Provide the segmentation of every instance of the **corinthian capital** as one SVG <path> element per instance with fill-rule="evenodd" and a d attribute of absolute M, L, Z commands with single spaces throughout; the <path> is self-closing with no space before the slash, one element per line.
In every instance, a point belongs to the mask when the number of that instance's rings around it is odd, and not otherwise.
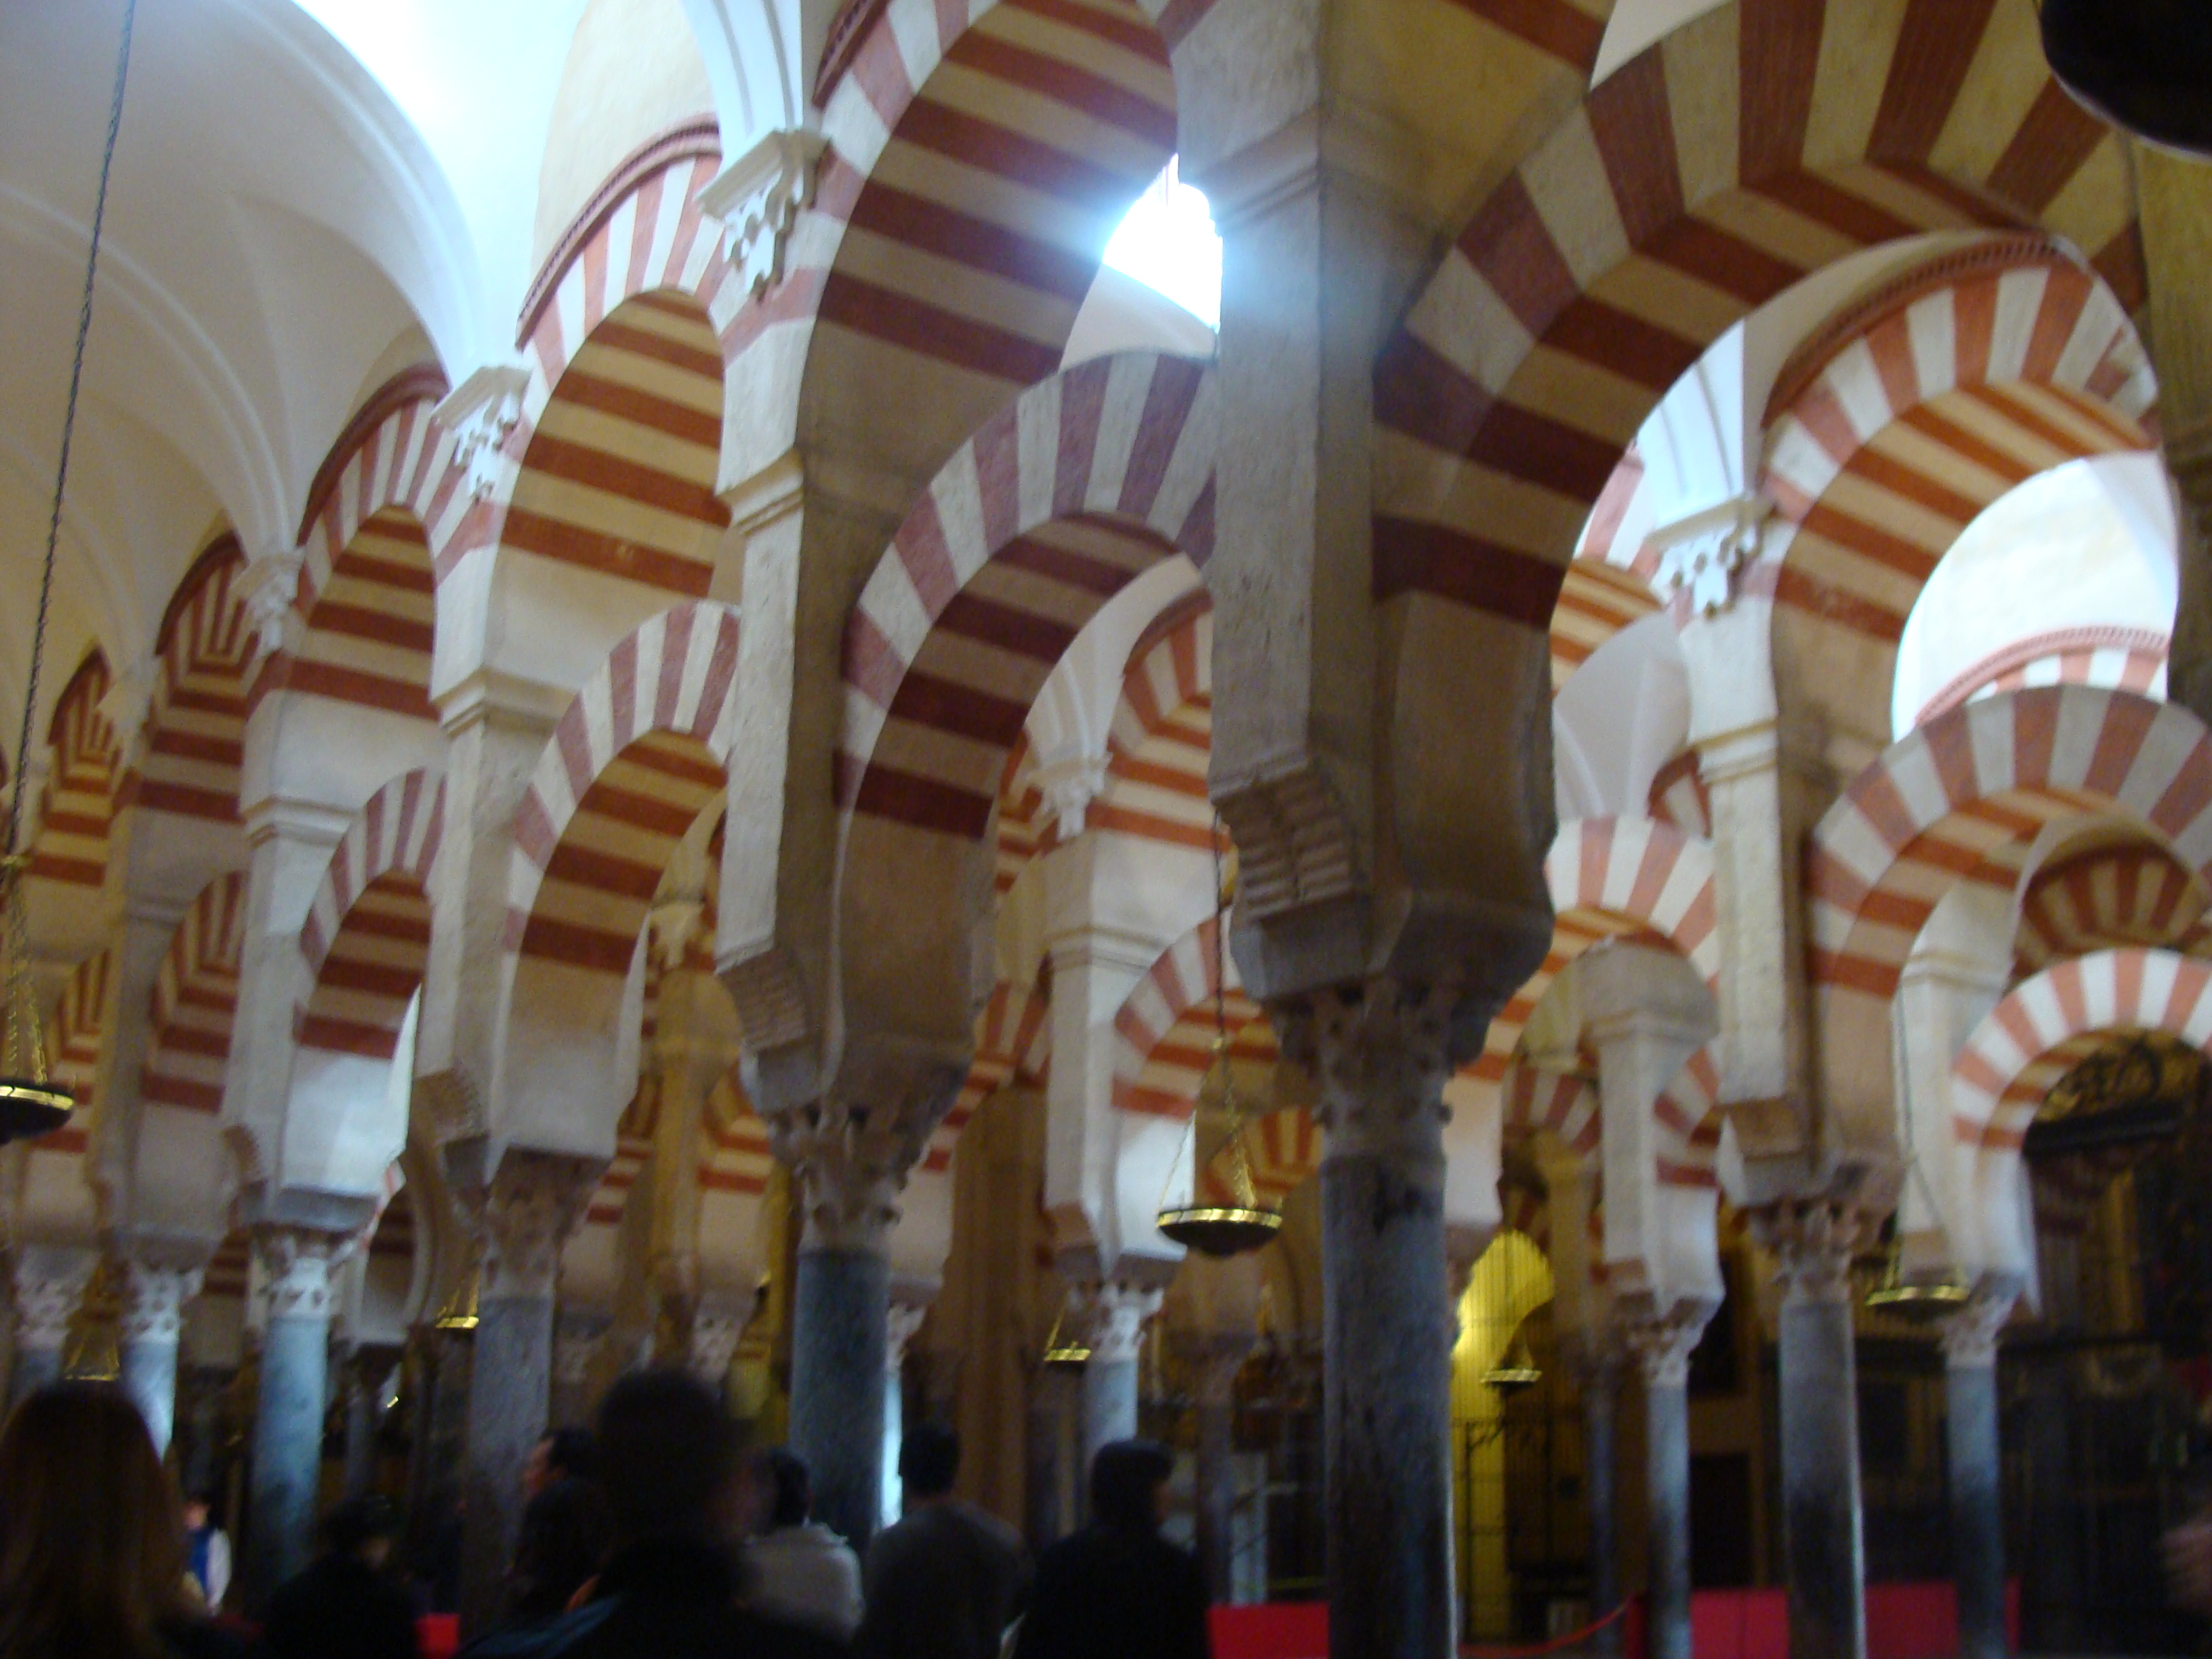
<path fill-rule="evenodd" d="M 1995 1366 L 1999 1334 L 2013 1311 L 2018 1296 L 2013 1286 L 1984 1285 L 1977 1288 L 1966 1305 L 1939 1325 L 1939 1340 L 1949 1370 L 1987 1369 Z"/>
<path fill-rule="evenodd" d="M 484 1244 L 482 1297 L 485 1300 L 515 1299 L 550 1300 L 554 1294 L 561 1252 L 605 1166 L 603 1160 L 522 1149 L 508 1149 L 479 1200 Z"/>
<path fill-rule="evenodd" d="M 76 1311 L 96 1263 L 89 1252 L 43 1249 L 35 1247 L 21 1251 L 14 1267 L 14 1296 L 19 1347 L 54 1351 L 64 1346 L 68 1328 Z"/>
<path fill-rule="evenodd" d="M 1648 1310 L 1628 1312 L 1621 1318 L 1620 1334 L 1625 1346 L 1635 1357 L 1648 1387 L 1680 1389 L 1686 1386 L 1691 1357 L 1701 1339 L 1713 1310 L 1713 1304 L 1701 1302 L 1681 1302 L 1663 1311 Z"/>
<path fill-rule="evenodd" d="M 1132 1363 L 1139 1358 L 1146 1324 L 1159 1311 L 1164 1292 L 1155 1286 L 1108 1281 L 1088 1292 L 1088 1339 L 1093 1364 Z"/>
<path fill-rule="evenodd" d="M 1286 1052 L 1314 1071 L 1320 1097 L 1314 1115 L 1328 1136 L 1325 1158 L 1367 1153 L 1418 1153 L 1441 1158 L 1441 1131 L 1449 1115 L 1441 1096 L 1452 1071 L 1451 1037 L 1461 994 L 1455 990 L 1377 977 L 1359 985 L 1323 990 L 1299 1001 L 1281 1016 Z"/>
<path fill-rule="evenodd" d="M 133 1261 L 127 1263 L 123 1275 L 119 1336 L 125 1343 L 176 1343 L 181 1336 L 184 1304 L 199 1291 L 203 1268 Z"/>
<path fill-rule="evenodd" d="M 1847 1200 L 1821 1198 L 1810 1200 L 1784 1200 L 1749 1212 L 1753 1238 L 1777 1257 L 1777 1280 L 1786 1303 L 1841 1303 L 1850 1299 L 1849 1272 L 1855 1255 L 1875 1238 L 1880 1218 Z"/>
<path fill-rule="evenodd" d="M 933 1055 L 927 1059 L 866 1067 L 859 1081 L 821 1099 L 768 1115 L 773 1150 L 800 1180 L 805 1204 L 805 1248 L 882 1254 L 897 1219 L 899 1194 L 958 1090 L 963 1067 Z"/>
<path fill-rule="evenodd" d="M 290 1224 L 271 1224 L 256 1229 L 252 1244 L 261 1269 L 269 1318 L 328 1320 L 333 1309 L 332 1271 L 344 1260 L 355 1239 L 345 1233 Z"/>

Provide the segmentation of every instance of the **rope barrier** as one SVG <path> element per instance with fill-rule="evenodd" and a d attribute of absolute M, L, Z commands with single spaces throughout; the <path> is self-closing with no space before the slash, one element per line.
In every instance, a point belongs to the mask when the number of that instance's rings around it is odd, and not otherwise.
<path fill-rule="evenodd" d="M 1462 1659 L 1533 1659 L 1579 1645 L 1626 1616 L 1629 1605 L 1626 1601 L 1600 1618 L 1576 1630 L 1534 1645 L 1490 1645 L 1462 1644 L 1459 1650 Z"/>

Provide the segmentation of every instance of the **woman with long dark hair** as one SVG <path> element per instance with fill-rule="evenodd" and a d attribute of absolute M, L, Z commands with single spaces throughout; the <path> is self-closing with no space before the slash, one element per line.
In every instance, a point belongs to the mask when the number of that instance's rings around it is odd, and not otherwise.
<path fill-rule="evenodd" d="M 186 1588 L 186 1549 L 179 1499 L 134 1405 L 118 1389 L 101 1384 L 67 1382 L 40 1389 L 18 1406 L 0 1436 L 0 1659 L 233 1659 L 240 1646 L 197 1613 Z"/>

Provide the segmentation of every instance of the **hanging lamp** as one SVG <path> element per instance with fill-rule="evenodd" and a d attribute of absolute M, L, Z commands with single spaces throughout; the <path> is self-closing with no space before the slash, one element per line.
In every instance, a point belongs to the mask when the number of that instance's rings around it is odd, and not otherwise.
<path fill-rule="evenodd" d="M 1080 1370 L 1087 1364 L 1091 1356 L 1091 1349 L 1073 1334 L 1063 1335 L 1066 1304 L 1064 1298 L 1060 1309 L 1057 1313 L 1041 1358 L 1042 1364 L 1047 1369 L 1064 1371 Z"/>
<path fill-rule="evenodd" d="M 1543 1373 L 1535 1362 L 1524 1333 L 1525 1317 L 1516 1324 L 1511 1339 L 1502 1355 L 1483 1376 L 1483 1383 L 1504 1396 L 1521 1393 L 1540 1381 Z M 1519 1276 L 1516 1252 L 1505 1243 L 1509 1234 L 1500 1233 L 1496 1248 L 1503 1249 L 1504 1303 L 1508 1312 L 1519 1304 Z"/>
<path fill-rule="evenodd" d="M 1226 1258 L 1257 1250 L 1273 1240 L 1283 1223 L 1281 1211 L 1260 1204 L 1251 1172 L 1243 1111 L 1235 1082 L 1226 1018 L 1225 939 L 1228 889 L 1222 867 L 1220 825 L 1217 814 L 1212 836 L 1216 892 L 1214 947 L 1214 1035 L 1211 1060 L 1182 1145 L 1169 1172 L 1166 1192 L 1175 1192 L 1184 1162 L 1189 1163 L 1191 1202 L 1175 1206 L 1164 1195 L 1155 1222 L 1160 1232 L 1179 1244 L 1212 1257 Z M 1200 1189 L 1199 1130 L 1201 1120 L 1210 1116 L 1224 1126 L 1219 1202 L 1207 1202 Z"/>
<path fill-rule="evenodd" d="M 1893 1218 L 1881 1276 L 1864 1298 L 1868 1310 L 1914 1322 L 1930 1322 L 1958 1311 L 1972 1299 L 1972 1288 L 1959 1280 L 1948 1264 L 1941 1279 L 1912 1280 L 1905 1276 L 1901 1202 L 1897 1215 Z M 1911 1066 L 1900 1067 L 1904 1080 L 1903 1148 L 1906 1183 L 1917 1182 L 1931 1216 L 1942 1214 L 1918 1163 L 1914 1136 L 1914 1112 Z"/>
<path fill-rule="evenodd" d="M 27 912 L 29 855 L 19 849 L 24 793 L 28 785 L 37 702 L 70 450 L 89 327 L 106 203 L 122 113 L 137 0 L 125 0 L 113 88 L 92 223 L 26 680 L 14 779 L 0 849 L 0 997 L 5 1000 L 0 1034 L 0 1143 L 50 1133 L 69 1121 L 76 1105 L 74 1093 L 51 1074 L 32 962 Z"/>

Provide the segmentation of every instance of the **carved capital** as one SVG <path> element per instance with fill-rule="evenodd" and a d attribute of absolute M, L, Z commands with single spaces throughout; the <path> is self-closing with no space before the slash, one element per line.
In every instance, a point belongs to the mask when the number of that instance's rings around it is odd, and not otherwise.
<path fill-rule="evenodd" d="M 1714 1309 L 1703 1303 L 1680 1304 L 1663 1314 L 1642 1313 L 1628 1315 L 1621 1322 L 1620 1333 L 1624 1344 L 1634 1357 L 1648 1388 L 1682 1389 L 1686 1386 L 1691 1356 L 1700 1340 Z"/>
<path fill-rule="evenodd" d="M 142 657 L 121 665 L 112 674 L 108 689 L 98 703 L 98 712 L 128 757 L 146 718 L 155 679 L 155 667 L 150 657 Z"/>
<path fill-rule="evenodd" d="M 887 1249 L 890 1233 L 899 1216 L 898 1196 L 957 1091 L 962 1075 L 959 1066 L 927 1060 L 914 1065 L 862 1067 L 866 1079 L 850 1094 L 834 1096 L 767 1115 L 773 1150 L 799 1178 L 805 1200 L 805 1249 L 882 1254 Z"/>
<path fill-rule="evenodd" d="M 175 1343 L 180 1340 L 184 1304 L 199 1292 L 204 1269 L 133 1261 L 127 1262 L 122 1276 L 119 1336 L 124 1343 Z"/>
<path fill-rule="evenodd" d="M 1832 1199 L 1785 1200 L 1751 1211 L 1749 1218 L 1753 1238 L 1777 1258 L 1776 1278 L 1785 1304 L 1842 1303 L 1849 1300 L 1850 1266 L 1855 1256 L 1874 1240 L 1880 1220 L 1853 1202 Z"/>
<path fill-rule="evenodd" d="M 1650 539 L 1659 550 L 1656 586 L 1668 596 L 1685 596 L 1693 615 L 1715 617 L 1734 603 L 1736 574 L 1758 557 L 1765 522 L 1772 507 L 1762 495 L 1752 495 L 1732 498 L 1653 532 Z"/>
<path fill-rule="evenodd" d="M 2010 1288 L 1978 1287 L 1965 1307 L 1942 1322 L 1937 1331 L 1948 1368 L 1957 1370 L 1986 1370 L 1995 1366 L 2000 1332 L 2010 1317 L 2017 1296 Z"/>
<path fill-rule="evenodd" d="M 819 161 L 827 143 L 822 134 L 801 129 L 784 129 L 766 133 L 746 154 L 731 163 L 700 191 L 701 207 L 723 223 L 726 260 L 749 296 L 757 296 L 782 277 L 787 245 L 800 213 L 813 199 Z"/>
<path fill-rule="evenodd" d="M 1416 1156 L 1442 1162 L 1441 1135 L 1449 1115 L 1441 1096 L 1452 1071 L 1451 1036 L 1457 992 L 1378 977 L 1358 986 L 1326 989 L 1300 1000 L 1279 1017 L 1285 1053 L 1313 1071 L 1320 1096 L 1313 1115 L 1328 1135 L 1325 1158 L 1366 1152 Z"/>
<path fill-rule="evenodd" d="M 288 619 L 292 616 L 305 556 L 302 549 L 292 547 L 268 552 L 248 562 L 241 578 L 242 597 L 255 628 L 255 654 L 264 658 L 283 649 L 287 643 Z"/>
<path fill-rule="evenodd" d="M 710 1297 L 696 1310 L 691 1322 L 686 1363 L 693 1374 L 711 1385 L 719 1387 L 726 1376 L 753 1310 L 748 1303 Z"/>
<path fill-rule="evenodd" d="M 268 1316 L 271 1319 L 329 1320 L 333 1304 L 332 1272 L 345 1258 L 355 1241 L 349 1234 L 288 1224 L 267 1224 L 255 1230 L 252 1245 L 261 1268 Z"/>
<path fill-rule="evenodd" d="M 1093 1287 L 1086 1293 L 1087 1337 L 1094 1364 L 1133 1362 L 1139 1355 L 1146 1324 L 1159 1311 L 1164 1294 L 1158 1287 L 1112 1281 Z"/>
<path fill-rule="evenodd" d="M 489 1188 L 477 1199 L 484 1243 L 481 1300 L 524 1299 L 550 1300 L 555 1293 L 561 1252 L 605 1166 L 601 1160 L 512 1148 L 503 1155 Z"/>
<path fill-rule="evenodd" d="M 580 1389 L 587 1384 L 592 1366 L 611 1322 L 605 1315 L 563 1313 L 556 1320 L 553 1341 L 552 1380 L 556 1386 Z"/>
<path fill-rule="evenodd" d="M 90 1256 L 47 1260 L 42 1252 L 25 1251 L 16 1261 L 14 1273 L 14 1293 L 18 1347 L 51 1352 L 65 1346 L 68 1328 L 77 1310 L 95 1265 Z"/>
<path fill-rule="evenodd" d="M 1060 841 L 1066 842 L 1084 833 L 1089 805 L 1105 791 L 1108 771 L 1108 757 L 1079 751 L 1059 756 L 1039 764 L 1033 777 L 1055 823 Z"/>

